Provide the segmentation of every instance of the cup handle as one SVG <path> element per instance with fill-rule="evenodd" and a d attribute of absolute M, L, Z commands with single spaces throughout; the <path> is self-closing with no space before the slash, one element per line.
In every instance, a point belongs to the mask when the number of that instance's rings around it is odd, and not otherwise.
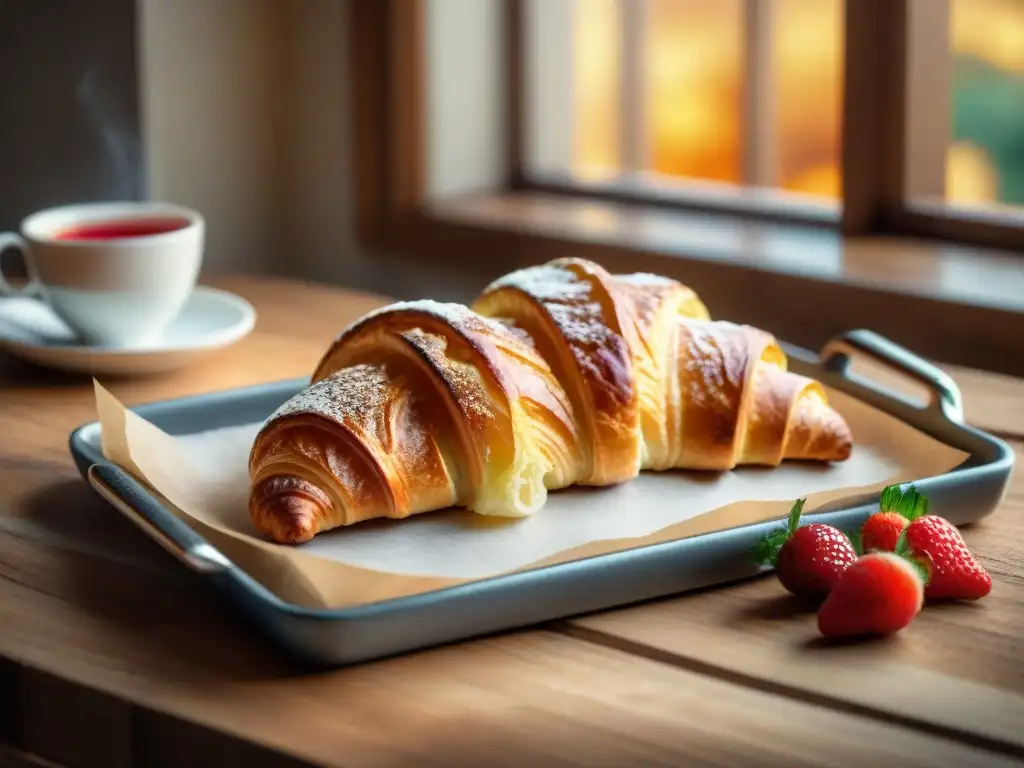
<path fill-rule="evenodd" d="M 25 286 L 19 289 L 11 285 L 5 278 L 0 264 L 0 296 L 22 296 L 42 299 L 43 295 L 42 284 L 34 261 L 26 243 L 18 234 L 12 232 L 0 233 L 0 254 L 10 247 L 19 251 L 24 262 L 29 281 Z"/>

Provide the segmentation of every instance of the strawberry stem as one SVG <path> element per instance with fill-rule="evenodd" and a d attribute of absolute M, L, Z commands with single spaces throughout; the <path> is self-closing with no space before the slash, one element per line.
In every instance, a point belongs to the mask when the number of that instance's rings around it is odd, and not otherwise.
<path fill-rule="evenodd" d="M 788 528 L 788 532 L 790 536 L 794 534 L 798 528 L 803 509 L 806 499 L 800 498 L 794 503 L 789 514 L 787 522 Z"/>
<path fill-rule="evenodd" d="M 901 533 L 897 541 L 894 553 L 908 562 L 913 566 L 918 573 L 924 585 L 929 583 L 931 573 L 930 562 L 927 558 L 917 555 L 910 546 L 907 540 L 907 531 L 905 528 Z"/>
<path fill-rule="evenodd" d="M 779 552 L 788 539 L 795 533 L 799 526 L 799 522 L 806 499 L 798 499 L 794 504 L 788 516 L 786 526 L 777 529 L 765 535 L 755 546 L 752 551 L 752 556 L 755 563 L 759 565 L 769 565 L 774 568 L 777 564 Z"/>
<path fill-rule="evenodd" d="M 926 587 L 929 583 L 931 574 L 930 562 L 927 558 L 915 556 L 907 558 L 909 562 L 914 566 L 922 580 L 922 584 Z"/>
<path fill-rule="evenodd" d="M 907 539 L 907 531 L 905 528 L 901 532 L 897 540 L 894 551 L 897 555 L 904 556 L 912 555 Z"/>
<path fill-rule="evenodd" d="M 907 489 L 903 490 L 897 485 L 886 486 L 881 493 L 879 507 L 879 512 L 895 512 L 912 521 L 928 513 L 929 502 L 927 498 L 916 490 L 912 483 Z"/>

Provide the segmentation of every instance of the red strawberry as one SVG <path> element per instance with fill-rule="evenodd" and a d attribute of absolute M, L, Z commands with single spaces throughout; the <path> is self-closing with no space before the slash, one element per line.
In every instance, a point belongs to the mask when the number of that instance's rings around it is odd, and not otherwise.
<path fill-rule="evenodd" d="M 898 554 L 887 552 L 879 552 L 864 555 L 846 569 L 834 586 L 818 612 L 818 627 L 822 635 L 829 638 L 866 635 L 883 635 L 896 632 L 907 626 L 922 609 L 925 578 L 920 565 Z"/>
<path fill-rule="evenodd" d="M 861 530 L 861 548 L 864 553 L 878 550 L 887 551 L 895 551 L 899 537 L 911 519 L 927 513 L 928 500 L 911 485 L 905 492 L 896 485 L 885 487 L 880 495 L 879 511 L 868 518 Z"/>
<path fill-rule="evenodd" d="M 844 570 L 857 559 L 857 554 L 848 537 L 841 531 L 831 526 L 817 523 L 799 527 L 799 522 L 805 500 L 800 498 L 794 505 L 789 516 L 787 526 L 768 534 L 757 546 L 754 551 L 755 560 L 760 564 L 769 564 L 775 567 L 777 576 L 784 587 L 794 595 L 811 598 L 820 598 L 827 594 Z"/>
<path fill-rule="evenodd" d="M 864 524 L 861 530 L 861 545 L 864 552 L 879 551 L 894 551 L 900 535 L 908 524 L 907 518 L 897 512 L 880 512 L 871 515 Z"/>
<path fill-rule="evenodd" d="M 929 561 L 930 579 L 924 593 L 927 599 L 980 599 L 991 591 L 991 577 L 969 551 L 959 531 L 953 524 L 939 516 L 928 514 L 928 500 L 911 485 L 904 492 L 894 485 L 882 490 L 880 510 L 898 512 L 910 521 L 905 533 L 907 546 L 914 554 L 926 556 Z"/>
<path fill-rule="evenodd" d="M 936 515 L 926 515 L 911 521 L 906 532 L 907 544 L 913 552 L 926 555 L 930 561 L 931 577 L 925 591 L 925 596 L 930 599 L 956 599 L 977 600 L 989 594 L 992 584 L 991 577 L 968 549 L 959 531 L 952 523 Z"/>

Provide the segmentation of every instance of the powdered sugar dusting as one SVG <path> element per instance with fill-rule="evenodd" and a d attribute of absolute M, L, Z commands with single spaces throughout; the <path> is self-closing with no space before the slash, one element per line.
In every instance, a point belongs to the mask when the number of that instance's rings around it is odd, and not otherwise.
<path fill-rule="evenodd" d="M 497 376 L 503 389 L 501 360 L 490 360 L 493 353 L 503 352 L 543 364 L 524 333 L 509 328 L 498 320 L 480 315 L 465 305 L 422 299 L 396 302 L 368 313 L 342 333 L 335 345 L 343 345 L 357 333 L 380 330 L 401 337 L 415 349 L 445 383 L 460 410 L 480 429 L 485 421 L 493 417 L 495 405 L 479 366 L 485 364 Z M 322 388 L 316 385 L 288 405 L 281 415 L 302 410 L 321 413 L 329 418 L 358 419 L 359 413 L 381 407 L 382 401 L 371 390 L 376 386 L 387 386 L 387 380 L 373 384 L 371 373 L 353 374 L 340 370 L 329 377 L 335 382 Z M 391 387 L 402 386 L 392 382 Z"/>
<path fill-rule="evenodd" d="M 532 351 L 536 351 L 535 340 L 525 330 L 519 327 L 513 319 L 507 318 L 492 318 L 503 326 L 505 330 L 511 334 L 522 344 L 527 347 Z"/>
<path fill-rule="evenodd" d="M 516 288 L 542 302 L 564 337 L 569 341 L 580 364 L 587 364 L 588 355 L 578 346 L 601 346 L 609 344 L 616 335 L 606 324 L 600 304 L 593 299 L 593 287 L 588 279 L 581 279 L 574 271 L 555 265 L 543 265 L 513 272 L 494 282 L 488 291 L 506 287 Z"/>
<path fill-rule="evenodd" d="M 604 323 L 601 307 L 595 302 L 585 302 L 577 304 L 559 304 L 551 303 L 547 305 L 548 311 L 566 339 L 574 348 L 607 345 L 618 336 Z"/>
<path fill-rule="evenodd" d="M 450 359 L 446 353 L 446 342 L 439 336 L 427 333 L 417 328 L 405 331 L 402 335 L 424 353 L 435 369 L 444 379 L 455 396 L 461 411 L 468 415 L 483 418 L 488 417 L 491 413 L 489 398 L 480 378 L 468 363 L 463 363 Z"/>
<path fill-rule="evenodd" d="M 506 287 L 517 288 L 544 302 L 549 301 L 566 301 L 582 299 L 589 295 L 590 285 L 585 281 L 581 281 L 574 272 L 563 267 L 552 265 L 544 265 L 516 271 L 502 277 L 495 281 L 486 289 L 484 293 Z"/>
<path fill-rule="evenodd" d="M 381 467 L 381 473 L 367 473 L 365 464 L 356 461 L 350 451 L 341 449 L 333 436 L 321 431 L 293 430 L 276 442 L 277 449 L 304 456 L 327 470 L 336 480 L 342 495 L 335 505 L 344 511 L 348 524 L 368 516 L 406 517 L 425 496 L 437 500 L 439 489 L 448 487 L 450 480 L 444 459 L 433 436 L 444 429 L 444 413 L 430 399 L 436 391 L 380 365 L 361 364 L 344 368 L 292 398 L 271 419 L 308 414 L 340 424 L 369 448 L 367 460 Z M 382 486 L 378 477 L 391 478 Z"/>
<path fill-rule="evenodd" d="M 405 302 L 400 302 L 391 306 L 391 311 L 417 311 L 429 314 L 453 325 L 457 326 L 466 322 L 470 322 L 475 318 L 481 322 L 485 319 L 477 315 L 464 305 L 450 302 L 441 302 L 425 299 Z"/>
<path fill-rule="evenodd" d="M 359 364 L 342 369 L 297 394 L 279 408 L 271 417 L 271 421 L 290 415 L 303 414 L 319 415 L 339 423 L 350 421 L 360 422 L 369 414 L 378 413 L 386 405 L 392 381 L 382 366 L 370 364 Z"/>
<path fill-rule="evenodd" d="M 499 323 L 474 312 L 465 305 L 449 302 L 440 302 L 428 299 L 397 302 L 372 311 L 361 318 L 352 327 L 363 325 L 376 318 L 385 315 L 395 315 L 403 313 L 421 313 L 426 314 L 462 331 L 502 331 L 502 327 Z"/>
<path fill-rule="evenodd" d="M 461 326 L 475 318 L 480 324 L 489 325 L 497 325 L 488 319 L 478 315 L 464 305 L 427 299 L 395 302 L 368 312 L 347 326 L 336 338 L 335 344 L 339 343 L 347 336 L 356 330 L 383 316 L 418 312 L 426 314 L 457 327 Z"/>
<path fill-rule="evenodd" d="M 640 287 L 663 287 L 667 288 L 681 285 L 675 280 L 659 275 L 648 273 L 640 272 L 636 273 L 621 275 L 616 275 L 616 280 Z"/>

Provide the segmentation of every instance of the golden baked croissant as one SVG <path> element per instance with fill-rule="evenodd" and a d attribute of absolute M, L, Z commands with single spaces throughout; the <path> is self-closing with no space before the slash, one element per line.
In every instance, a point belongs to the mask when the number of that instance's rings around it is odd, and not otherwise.
<path fill-rule="evenodd" d="M 509 274 L 488 286 L 471 307 L 427 301 L 403 302 L 372 312 L 345 330 L 321 359 L 308 388 L 287 402 L 262 427 L 251 450 L 249 512 L 256 527 L 280 543 L 299 543 L 329 529 L 375 518 L 398 518 L 459 505 L 481 514 L 510 517 L 531 515 L 543 505 L 548 491 L 574 485 L 609 485 L 630 480 L 644 469 L 729 470 L 741 464 L 777 465 L 784 459 L 840 461 L 851 455 L 852 435 L 819 383 L 786 370 L 786 356 L 771 335 L 751 327 L 713 320 L 695 293 L 674 280 L 644 274 L 612 275 L 596 264 L 578 259 L 563 259 Z"/>

